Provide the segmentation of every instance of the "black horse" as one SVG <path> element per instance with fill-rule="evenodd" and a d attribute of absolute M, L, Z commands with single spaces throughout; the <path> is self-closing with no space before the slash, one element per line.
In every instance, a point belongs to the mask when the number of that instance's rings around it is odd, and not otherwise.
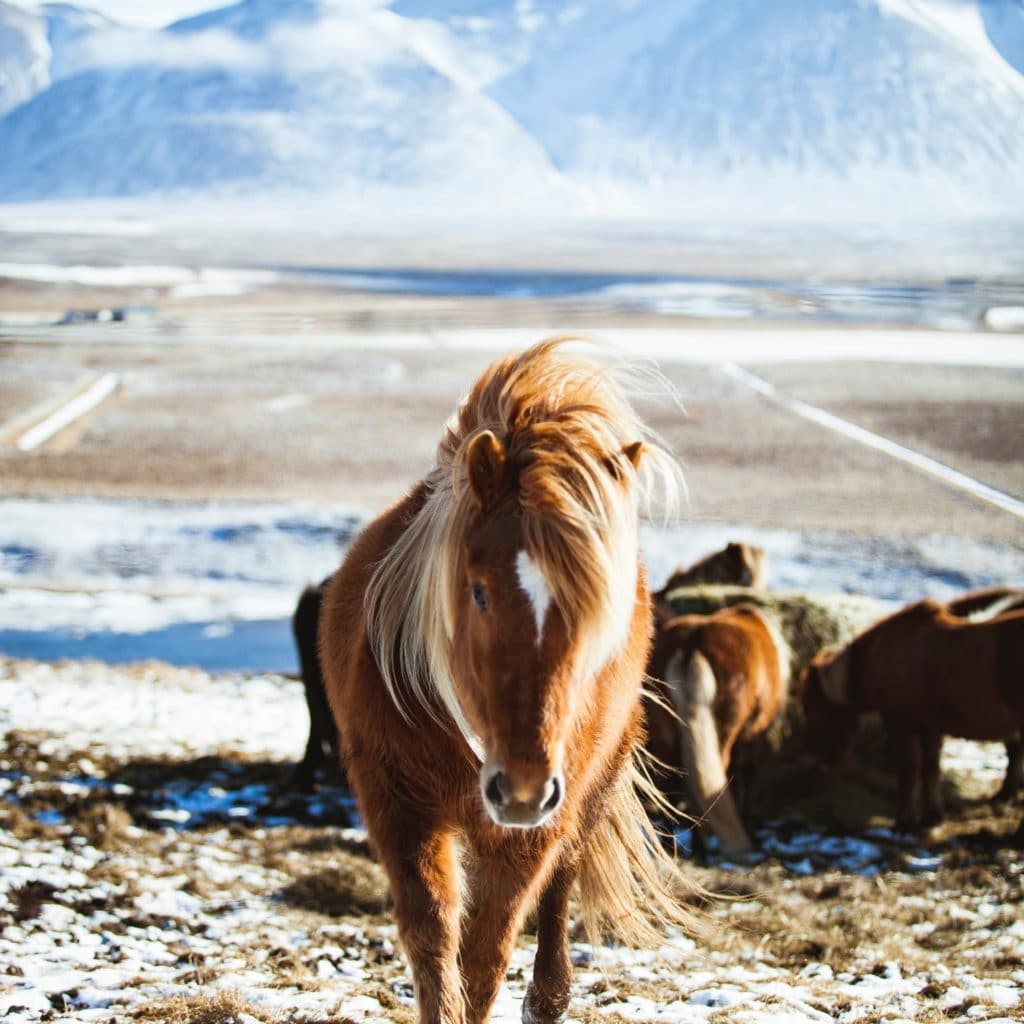
<path fill-rule="evenodd" d="M 318 647 L 318 629 L 322 602 L 326 587 L 330 580 L 329 576 L 318 585 L 307 587 L 300 596 L 291 622 L 299 656 L 301 673 L 310 720 L 310 731 L 305 753 L 295 772 L 295 781 L 302 789 L 311 790 L 318 775 L 326 775 L 333 770 L 340 770 L 338 732 L 326 697 Z"/>

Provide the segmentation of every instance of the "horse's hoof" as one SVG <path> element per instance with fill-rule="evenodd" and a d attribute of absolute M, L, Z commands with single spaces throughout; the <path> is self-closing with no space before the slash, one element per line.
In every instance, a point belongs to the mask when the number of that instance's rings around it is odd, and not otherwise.
<path fill-rule="evenodd" d="M 522 1020 L 523 1024 L 562 1024 L 567 1018 L 566 1012 L 553 1017 L 543 1016 L 534 1016 L 524 1001 L 522 1012 Z"/>
<path fill-rule="evenodd" d="M 561 1024 L 567 1019 L 568 999 L 559 1000 L 557 1004 L 540 996 L 531 982 L 522 1005 L 522 1024 Z"/>

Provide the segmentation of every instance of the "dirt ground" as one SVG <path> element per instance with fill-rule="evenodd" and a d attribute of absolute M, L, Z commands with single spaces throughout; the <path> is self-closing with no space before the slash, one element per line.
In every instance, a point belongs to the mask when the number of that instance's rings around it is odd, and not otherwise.
<path fill-rule="evenodd" d="M 430 465 L 440 426 L 497 349 L 453 348 L 497 327 L 518 329 L 509 346 L 567 330 L 600 335 L 600 324 L 646 328 L 651 320 L 533 300 L 451 300 L 269 290 L 253 297 L 168 303 L 153 322 L 0 330 L 0 489 L 9 494 L 86 493 L 154 498 L 279 498 L 380 508 L 397 497 Z M 1020 521 L 890 458 L 800 419 L 726 376 L 714 362 L 715 331 L 682 319 L 661 318 L 660 327 L 678 331 L 679 352 L 708 349 L 709 363 L 663 361 L 661 365 L 683 404 L 646 404 L 644 414 L 677 452 L 688 473 L 691 518 L 800 529 L 953 534 L 1022 543 Z M 866 427 L 1009 494 L 1024 495 L 1024 370 L 991 367 L 772 362 L 746 365 L 785 393 Z M 12 447 L 25 425 L 105 372 L 119 374 L 118 390 L 100 408 L 30 453 Z M 7 287 L 6 308 L 57 304 L 69 308 L 102 308 L 134 297 L 125 291 L 32 289 Z"/>

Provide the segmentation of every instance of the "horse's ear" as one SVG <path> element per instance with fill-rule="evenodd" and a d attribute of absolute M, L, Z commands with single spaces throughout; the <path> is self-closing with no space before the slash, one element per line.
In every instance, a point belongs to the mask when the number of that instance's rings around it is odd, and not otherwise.
<path fill-rule="evenodd" d="M 471 488 L 481 509 L 485 510 L 493 504 L 503 491 L 507 458 L 504 448 L 496 436 L 490 431 L 483 431 L 471 440 L 467 454 L 467 472 Z"/>
<path fill-rule="evenodd" d="M 643 452 L 643 441 L 637 441 L 623 447 L 620 454 L 631 464 L 634 470 L 638 469 Z M 605 466 L 612 477 L 616 480 L 621 480 L 623 475 L 619 455 L 606 457 Z"/>

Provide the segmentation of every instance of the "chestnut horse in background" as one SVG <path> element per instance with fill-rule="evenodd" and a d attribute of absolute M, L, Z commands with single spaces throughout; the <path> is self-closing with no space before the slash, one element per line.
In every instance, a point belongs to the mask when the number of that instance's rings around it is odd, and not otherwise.
<path fill-rule="evenodd" d="M 737 765 L 749 769 L 752 756 L 784 704 L 788 661 L 785 645 L 765 616 L 753 606 L 740 604 L 706 616 L 689 615 L 672 618 L 658 631 L 648 668 L 652 686 L 667 698 L 678 719 L 654 702 L 649 712 L 648 748 L 663 764 L 680 764 L 686 774 L 686 785 L 697 813 L 707 821 L 727 853 L 742 854 L 752 848 L 729 783 L 730 770 Z"/>
<path fill-rule="evenodd" d="M 1010 797 L 1024 785 L 1024 750 L 1020 741 L 1024 724 L 1024 612 L 1013 612 L 976 620 L 957 616 L 935 601 L 925 600 L 909 606 L 882 620 L 841 648 L 820 652 L 808 669 L 801 684 L 808 748 L 827 764 L 836 764 L 852 745 L 860 714 L 871 710 L 882 713 L 898 768 L 898 825 L 909 827 L 941 820 L 940 757 L 943 736 L 1005 741 L 1009 760 L 1006 776 L 997 797 Z"/>
<path fill-rule="evenodd" d="M 567 1010 L 571 977 L 567 932 L 569 892 L 577 881 L 585 921 L 594 933 L 611 929 L 630 942 L 652 943 L 666 922 L 697 931 L 700 912 L 684 908 L 678 893 L 697 893 L 653 835 L 637 791 L 644 778 L 634 759 L 643 738 L 641 687 L 652 632 L 650 603 L 638 547 L 638 505 L 656 482 L 675 494 L 679 481 L 676 463 L 652 440 L 629 405 L 614 371 L 553 340 L 493 364 L 477 382 L 442 435 L 435 466 L 407 496 L 364 529 L 328 586 L 321 623 L 322 664 L 349 777 L 375 849 L 388 875 L 402 944 L 412 969 L 421 1022 L 475 1024 L 487 1021 L 527 909 L 537 907 L 537 952 L 522 1014 L 525 1022 L 559 1022 Z"/>

